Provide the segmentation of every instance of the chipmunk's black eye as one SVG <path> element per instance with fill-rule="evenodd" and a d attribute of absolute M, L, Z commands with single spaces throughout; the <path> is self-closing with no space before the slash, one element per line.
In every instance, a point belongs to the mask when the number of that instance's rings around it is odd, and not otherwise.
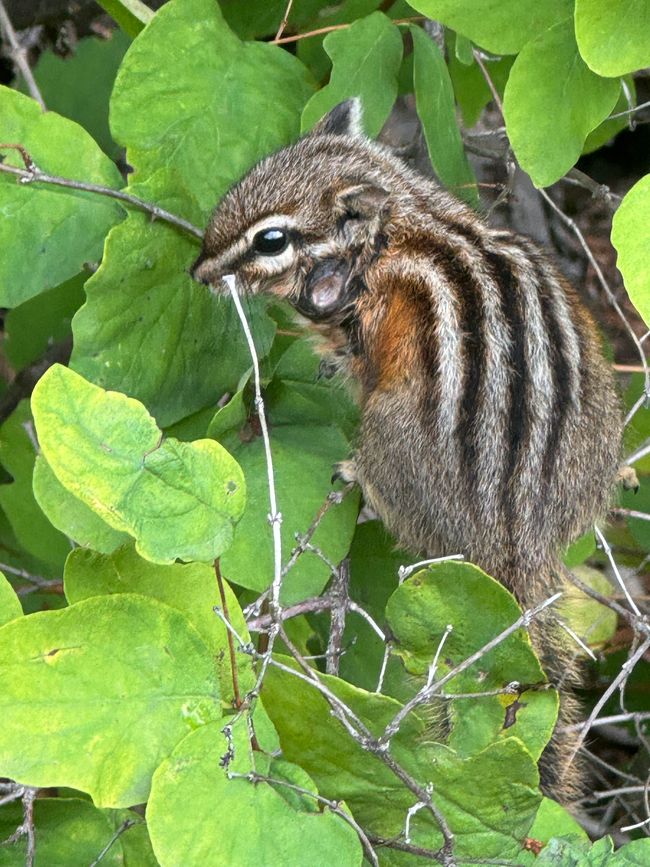
<path fill-rule="evenodd" d="M 253 248 L 255 252 L 261 255 L 278 255 L 284 251 L 288 245 L 289 241 L 288 235 L 284 230 L 277 228 L 268 228 L 255 234 L 253 241 Z"/>

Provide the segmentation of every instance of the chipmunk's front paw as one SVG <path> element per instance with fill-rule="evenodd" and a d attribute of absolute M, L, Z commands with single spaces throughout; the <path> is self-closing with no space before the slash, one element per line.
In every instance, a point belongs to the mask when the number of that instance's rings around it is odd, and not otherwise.
<path fill-rule="evenodd" d="M 350 459 L 336 463 L 333 467 L 333 474 L 331 479 L 332 483 L 339 480 L 345 484 L 358 483 L 357 469 L 354 459 Z"/>
<path fill-rule="evenodd" d="M 639 481 L 635 470 L 630 466 L 623 465 L 625 466 L 620 467 L 618 472 L 617 479 L 622 485 L 625 490 L 631 490 L 637 493 L 639 489 Z"/>

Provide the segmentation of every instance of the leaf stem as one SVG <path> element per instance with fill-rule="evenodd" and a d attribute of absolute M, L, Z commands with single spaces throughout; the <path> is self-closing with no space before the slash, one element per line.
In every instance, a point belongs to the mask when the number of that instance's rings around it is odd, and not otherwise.
<path fill-rule="evenodd" d="M 230 629 L 226 629 L 229 652 L 232 681 L 233 685 L 234 705 L 237 710 L 242 706 L 242 701 L 240 692 L 238 672 L 233 634 Z M 223 614 L 226 621 L 230 624 L 230 617 L 223 579 L 221 572 L 219 558 L 214 559 L 214 567 L 220 598 Z"/>

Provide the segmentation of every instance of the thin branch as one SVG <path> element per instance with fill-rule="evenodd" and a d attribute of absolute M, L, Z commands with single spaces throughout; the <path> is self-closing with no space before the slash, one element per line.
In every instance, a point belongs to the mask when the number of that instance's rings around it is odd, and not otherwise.
<path fill-rule="evenodd" d="M 1 143 L 0 149 L 14 149 L 20 152 L 26 167 L 22 169 L 6 164 L 0 160 L 0 171 L 11 174 L 17 177 L 19 183 L 25 184 L 38 183 L 44 183 L 80 191 L 88 192 L 112 198 L 150 214 L 155 219 L 159 219 L 182 230 L 188 234 L 200 240 L 204 237 L 202 230 L 180 217 L 152 203 L 125 192 L 108 187 L 48 174 L 40 170 L 29 155 L 21 145 L 10 143 Z"/>
<path fill-rule="evenodd" d="M 596 728 L 601 726 L 632 723 L 637 720 L 641 721 L 650 719 L 650 712 L 629 712 L 609 716 L 601 717 L 593 721 L 590 728 Z M 585 724 L 581 722 L 563 727 L 562 731 L 580 730 Z"/>
<path fill-rule="evenodd" d="M 401 565 L 398 570 L 398 575 L 399 583 L 402 583 L 415 572 L 424 567 L 442 562 L 453 561 L 464 561 L 464 555 L 460 554 L 454 554 L 441 557 L 423 560 L 407 566 Z"/>
<path fill-rule="evenodd" d="M 379 740 L 380 744 L 387 746 L 392 738 L 399 730 L 405 718 L 418 706 L 428 701 L 437 693 L 451 680 L 456 677 L 492 650 L 520 628 L 528 628 L 533 619 L 549 606 L 558 600 L 563 594 L 559 591 L 538 605 L 522 614 L 520 618 L 481 648 L 452 669 L 439 680 L 431 684 L 427 684 L 408 702 L 398 711 L 392 721 L 388 724 Z"/>
<path fill-rule="evenodd" d="M 581 747 L 600 711 L 604 706 L 612 694 L 618 689 L 623 689 L 626 681 L 634 667 L 650 647 L 650 639 L 646 639 L 637 649 L 633 655 L 625 662 L 617 675 L 605 691 L 594 707 L 587 720 L 582 723 L 577 730 L 578 736 L 570 755 L 567 763 L 567 767 L 572 763 Z"/>
<path fill-rule="evenodd" d="M 317 613 L 331 610 L 332 604 L 332 600 L 326 596 L 324 597 L 314 597 L 283 609 L 282 614 L 283 621 L 309 613 Z M 267 630 L 272 622 L 271 614 L 264 614 L 247 621 L 247 627 L 250 632 L 259 632 Z"/>
<path fill-rule="evenodd" d="M 341 491 L 331 491 L 328 495 L 305 533 L 301 535 L 296 536 L 298 544 L 291 552 L 289 559 L 282 569 L 282 578 L 286 575 L 295 564 L 298 559 L 308 548 L 310 542 L 322 520 L 333 505 L 339 505 L 350 491 L 355 487 L 355 483 L 349 483 Z"/>
<path fill-rule="evenodd" d="M 377 856 L 365 832 L 352 816 L 341 808 L 338 802 L 328 799 L 314 792 L 285 780 L 268 777 L 253 771 L 248 773 L 228 772 L 228 779 L 244 779 L 254 784 L 263 783 L 273 786 L 279 786 L 284 787 L 310 798 L 327 807 L 351 826 L 358 835 L 367 858 L 374 867 L 378 867 L 379 863 Z"/>
<path fill-rule="evenodd" d="M 608 120 L 615 119 L 621 117 L 625 117 L 633 114 L 646 108 L 650 108 L 650 101 L 646 102 L 638 105 L 628 109 L 611 115 L 607 118 Z"/>
<path fill-rule="evenodd" d="M 89 867 L 96 867 L 102 860 L 122 834 L 126 832 L 130 828 L 136 824 L 136 819 L 126 819 L 121 824 L 98 855 L 97 858 L 92 861 Z"/>
<path fill-rule="evenodd" d="M 263 656 L 257 682 L 252 692 L 256 695 L 260 687 L 271 657 L 275 640 L 281 625 L 281 616 L 280 595 L 282 580 L 282 554 L 281 527 L 282 517 L 277 506 L 274 469 L 269 435 L 261 389 L 261 381 L 259 363 L 253 337 L 237 291 L 235 275 L 226 275 L 223 279 L 227 286 L 239 317 L 245 335 L 252 361 L 254 377 L 255 406 L 259 421 L 264 446 L 270 509 L 268 520 L 272 529 L 274 560 L 273 582 L 271 586 L 270 611 L 273 621 L 269 631 L 267 649 Z"/>
<path fill-rule="evenodd" d="M 632 610 L 637 617 L 641 618 L 642 614 L 630 594 L 620 573 L 609 544 L 598 527 L 594 525 L 595 532 L 599 545 L 606 555 L 616 579 L 624 594 Z"/>
<path fill-rule="evenodd" d="M 284 31 L 287 25 L 289 16 L 290 15 L 293 3 L 293 0 L 288 0 L 284 15 L 280 24 L 274 40 L 272 42 L 278 43 L 281 38 Z"/>
<path fill-rule="evenodd" d="M 338 675 L 340 659 L 343 645 L 343 638 L 349 601 L 349 561 L 344 560 L 334 577 L 330 594 L 332 601 L 332 605 L 330 617 L 330 631 L 326 654 L 326 673 L 332 675 Z"/>
<path fill-rule="evenodd" d="M 616 209 L 622 200 L 621 196 L 612 192 L 608 186 L 604 184 L 600 184 L 584 172 L 574 167 L 567 172 L 567 173 L 561 180 L 567 182 L 572 183 L 589 191 L 594 199 L 606 203 L 612 210 Z"/>
<path fill-rule="evenodd" d="M 299 41 L 308 38 L 326 34 L 334 31 L 348 29 L 351 25 L 349 22 L 344 24 L 338 24 L 316 29 L 305 33 L 282 37 L 273 39 L 270 44 L 285 44 Z M 412 16 L 406 18 L 394 19 L 392 23 L 396 25 L 404 25 L 427 20 L 426 16 Z"/>
<path fill-rule="evenodd" d="M 0 29 L 6 38 L 11 48 L 10 57 L 14 65 L 23 77 L 31 96 L 40 106 L 43 111 L 46 111 L 46 106 L 41 93 L 35 80 L 25 52 L 19 41 L 3 2 L 0 0 Z"/>
<path fill-rule="evenodd" d="M 503 106 L 499 93 L 485 65 L 480 51 L 473 49 L 472 53 L 476 62 L 491 93 L 495 103 L 498 108 L 502 118 L 504 117 Z"/>

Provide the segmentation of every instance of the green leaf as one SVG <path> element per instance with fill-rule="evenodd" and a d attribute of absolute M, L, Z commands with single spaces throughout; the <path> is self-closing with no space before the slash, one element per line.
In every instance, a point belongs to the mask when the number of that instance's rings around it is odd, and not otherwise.
<path fill-rule="evenodd" d="M 334 106 L 350 97 L 358 96 L 362 100 L 364 129 L 370 137 L 376 136 L 385 122 L 397 96 L 399 71 L 402 57 L 402 39 L 398 29 L 383 13 L 377 12 L 358 20 L 348 28 L 330 33 L 325 39 L 323 44 L 333 63 L 332 73 L 328 84 L 314 95 L 307 104 L 302 115 L 302 130 L 307 131 Z"/>
<path fill-rule="evenodd" d="M 358 406 L 352 400 L 349 387 L 342 376 L 325 379 L 319 377 L 319 359 L 313 350 L 313 338 L 302 338 L 294 341 L 281 356 L 276 366 L 273 379 L 265 392 L 265 404 L 273 425 L 337 425 L 351 438 L 358 428 L 359 414 Z"/>
<path fill-rule="evenodd" d="M 212 440 L 200 440 L 190 444 L 163 438 L 153 419 L 139 402 L 118 393 L 107 392 L 87 382 L 71 370 L 56 364 L 46 372 L 33 391 L 32 404 L 42 451 L 60 482 L 111 526 L 134 537 L 138 551 L 147 559 L 162 563 L 180 559 L 211 561 L 222 553 L 232 540 L 233 526 L 242 513 L 245 500 L 244 478 L 239 466 L 225 450 Z"/>
<path fill-rule="evenodd" d="M 441 183 L 457 196 L 475 206 L 479 203 L 476 179 L 465 154 L 457 122 L 453 89 L 447 66 L 438 46 L 421 28 L 411 26 L 414 55 L 414 81 L 417 110 L 422 126 L 432 164 Z"/>
<path fill-rule="evenodd" d="M 552 838 L 560 836 L 565 837 L 572 836 L 582 841 L 588 842 L 589 838 L 580 825 L 566 809 L 556 802 L 544 796 L 540 805 L 534 822 L 527 835 L 531 839 L 544 844 L 548 843 Z M 538 858 L 532 851 L 526 850 L 517 854 L 517 863 L 532 867 L 539 863 Z"/>
<path fill-rule="evenodd" d="M 229 744 L 218 725 L 207 725 L 186 737 L 155 774 L 147 810 L 147 820 L 155 853 L 162 867 L 182 864 L 186 867 L 231 867 L 258 867 L 262 864 L 341 864 L 351 867 L 362 864 L 361 846 L 354 830 L 339 817 L 326 809 L 321 812 L 316 801 L 280 785 L 272 786 L 265 782 L 253 783 L 245 779 L 229 779 L 228 772 L 244 773 L 253 772 L 315 792 L 314 784 L 301 769 L 284 761 L 251 751 L 245 725 L 236 726 L 233 734 L 234 758 L 226 771 L 220 758 L 227 752 Z"/>
<path fill-rule="evenodd" d="M 434 800 L 456 837 L 454 852 L 456 857 L 505 858 L 515 856 L 533 820 L 541 796 L 535 791 L 539 777 L 531 756 L 516 738 L 508 738 L 469 758 L 463 758 L 447 747 L 431 741 L 435 733 L 412 713 L 391 741 L 390 751 L 393 758 L 422 785 L 431 784 Z M 313 686 L 271 666 L 264 682 L 265 706 L 280 735 L 284 758 L 301 766 L 314 780 L 321 794 L 328 798 L 345 800 L 355 818 L 366 831 L 387 838 L 403 833 L 405 812 L 414 805 L 414 796 L 381 761 L 364 750 L 332 715 L 325 700 Z M 354 711 L 375 736 L 379 736 L 401 706 L 398 702 L 381 695 L 367 693 L 333 677 L 321 675 L 321 681 Z M 443 844 L 438 826 L 424 808 L 414 816 L 411 825 L 412 844 L 436 850 Z"/>
<path fill-rule="evenodd" d="M 385 623 L 385 612 L 387 601 L 398 586 L 398 571 L 401 565 L 407 566 L 415 561 L 411 555 L 397 549 L 395 540 L 388 534 L 381 523 L 375 520 L 362 523 L 357 526 L 349 554 L 350 568 L 350 597 L 367 612 L 383 627 Z M 340 661 L 340 676 L 348 682 L 368 690 L 375 690 L 383 662 L 385 645 L 363 617 L 350 612 L 347 618 L 343 644 L 347 649 Z M 401 700 L 406 700 L 411 697 L 413 690 L 412 676 L 406 675 L 400 660 L 391 654 L 384 681 L 383 692 Z"/>
<path fill-rule="evenodd" d="M 102 553 L 109 553 L 130 540 L 129 534 L 115 529 L 104 521 L 91 507 L 75 496 L 59 481 L 44 456 L 40 453 L 35 462 L 32 484 L 34 496 L 39 506 L 53 526 L 80 545 L 91 548 Z"/>
<path fill-rule="evenodd" d="M 648 259 L 648 244 L 650 237 L 650 173 L 637 182 L 628 192 L 614 215 L 612 229 L 612 242 L 618 253 L 617 266 L 623 276 L 628 293 L 637 310 L 646 323 L 650 323 L 650 263 Z"/>
<path fill-rule="evenodd" d="M 650 66 L 650 0 L 576 0 L 575 22 L 577 39 L 582 57 L 593 71 L 604 76 L 618 76 Z"/>
<path fill-rule="evenodd" d="M 187 271 L 198 252 L 194 244 L 169 227 L 152 223 L 143 215 L 131 214 L 107 239 L 104 263 L 86 284 L 87 302 L 73 319 L 74 347 L 71 364 L 77 372 L 104 388 L 122 391 L 143 402 L 156 418 L 161 427 L 165 427 L 208 405 L 214 405 L 224 392 L 235 387 L 243 371 L 250 367 L 250 356 L 236 312 L 230 300 L 215 297 L 208 288 L 190 280 Z M 264 312 L 265 299 L 252 299 L 247 305 L 259 356 L 264 357 L 270 345 L 276 327 Z"/>
<path fill-rule="evenodd" d="M 588 134 L 608 116 L 619 97 L 620 85 L 618 81 L 600 78 L 589 69 L 579 55 L 571 19 L 566 19 L 543 33 L 525 46 L 515 61 L 505 89 L 503 105 L 507 131 L 517 159 L 537 187 L 548 186 L 560 178 L 574 165 L 581 153 Z"/>
<path fill-rule="evenodd" d="M 34 801 L 35 849 L 35 867 L 87 867 L 95 861 L 114 835 L 111 812 L 100 810 L 88 801 L 74 798 L 38 798 Z M 17 867 L 26 863 L 27 840 L 24 835 L 19 842 L 12 845 L 0 844 L 0 867 Z M 22 822 L 22 805 L 20 801 L 0 810 L 0 837 L 4 840 L 11 835 Z M 123 836 L 113 842 L 101 861 L 102 867 L 124 867 Z M 129 813 L 130 820 L 143 822 L 135 813 Z"/>
<path fill-rule="evenodd" d="M 271 442 L 278 507 L 282 514 L 281 526 L 283 562 L 287 561 L 296 543 L 296 533 L 303 534 L 312 522 L 331 488 L 332 464 L 347 457 L 349 445 L 336 427 L 287 426 L 274 428 L 271 433 Z M 221 560 L 224 575 L 232 582 L 260 592 L 270 587 L 273 577 L 273 545 L 271 529 L 268 520 L 269 506 L 266 464 L 262 439 L 258 438 L 249 443 L 241 444 L 234 452 L 246 477 L 247 489 L 247 504 L 231 545 Z M 331 507 L 314 534 L 312 541 L 332 562 L 338 563 L 345 557 L 354 533 L 358 508 L 358 494 L 350 493 L 341 504 Z M 330 578 L 330 569 L 314 552 L 305 552 L 284 579 L 282 591 L 283 603 L 290 604 L 320 593 Z"/>
<path fill-rule="evenodd" d="M 535 4 L 523 3 L 519 0 L 474 0 L 470 3 L 465 0 L 409 0 L 410 5 L 419 12 L 450 27 L 489 51 L 499 54 L 514 54 L 521 50 L 525 44 L 548 28 L 570 15 L 573 9 L 573 0 L 539 0 Z"/>
<path fill-rule="evenodd" d="M 293 30 L 299 33 L 345 24 L 350 24 L 373 13 L 382 4 L 382 0 L 347 0 L 331 5 L 308 0 L 292 6 L 290 18 Z M 327 80 L 331 67 L 331 60 L 323 45 L 328 34 L 322 34 L 299 40 L 296 46 L 297 56 L 308 66 L 317 81 Z M 310 5 L 314 7 L 311 15 L 306 17 Z M 389 17 L 395 17 L 391 11 L 384 10 Z M 403 16 L 411 15 L 413 10 L 403 12 Z"/>
<path fill-rule="evenodd" d="M 587 136 L 583 150 L 584 154 L 592 153 L 611 141 L 617 134 L 628 127 L 629 115 L 625 115 L 606 119 Z M 612 115 L 616 115 L 629 109 L 630 105 L 636 103 L 636 87 L 632 76 L 627 76 L 621 83 L 621 90 L 617 101 L 612 110 Z M 626 85 L 629 97 L 626 93 L 624 85 Z"/>
<path fill-rule="evenodd" d="M 0 262 L 0 306 L 14 307 L 33 296 L 59 285 L 78 273 L 85 262 L 98 260 L 101 256 L 104 238 L 108 230 L 124 216 L 124 211 L 113 199 L 43 183 L 21 184 L 11 175 L 0 172 L 0 247 L 3 252 Z M 52 112 L 43 113 L 35 101 L 9 88 L 0 87 L 0 115 L 2 119 L 2 141 L 23 145 L 39 168 L 47 173 L 119 189 L 122 184 L 119 172 L 86 131 L 72 122 Z M 25 168 L 16 150 L 0 149 L 4 155 L 4 164 Z"/>
<path fill-rule="evenodd" d="M 90 133 L 105 153 L 115 159 L 121 150 L 112 139 L 108 123 L 108 113 L 109 99 L 119 65 L 131 41 L 121 30 L 115 30 L 106 38 L 89 37 L 81 39 L 74 47 L 73 54 L 64 58 L 49 50 L 42 53 L 34 70 L 34 76 L 48 109 L 74 121 Z"/>
<path fill-rule="evenodd" d="M 447 42 L 448 60 L 448 70 L 453 84 L 455 96 L 462 114 L 463 121 L 466 127 L 471 127 L 475 125 L 485 107 L 493 98 L 492 93 L 478 65 L 474 62 L 470 65 L 465 65 L 457 59 L 455 52 L 451 51 L 452 42 L 449 38 Z M 488 58 L 484 61 L 487 65 L 491 80 L 499 93 L 502 96 L 514 60 L 513 56 L 506 56 L 498 59 Z"/>
<path fill-rule="evenodd" d="M 3 724 L 0 734 L 0 774 L 37 787 L 67 786 L 88 792 L 97 806 L 126 806 L 146 800 L 154 770 L 188 732 L 220 716 L 219 685 L 210 652 L 194 628 L 178 611 L 151 599 L 133 595 L 89 599 L 63 610 L 41 612 L 14 621 L 0 628 L 0 675 L 3 685 L 0 701 Z"/>
<path fill-rule="evenodd" d="M 70 339 L 72 316 L 84 300 L 83 285 L 88 275 L 83 273 L 76 276 L 57 287 L 29 300 L 9 311 L 5 316 L 5 340 L 3 344 L 4 353 L 14 369 L 20 370 L 43 356 L 52 345 Z"/>
<path fill-rule="evenodd" d="M 573 542 L 567 549 L 562 560 L 569 569 L 573 569 L 576 566 L 581 564 L 596 551 L 596 543 L 594 531 L 590 530 Z"/>
<path fill-rule="evenodd" d="M 215 0 L 169 0 L 133 44 L 120 67 L 111 100 L 110 123 L 115 140 L 127 147 L 127 161 L 136 169 L 132 180 L 139 185 L 157 175 L 166 196 L 173 196 L 175 211 L 196 222 L 205 220 L 221 195 L 261 157 L 289 143 L 299 132 L 299 114 L 314 88 L 307 69 L 282 47 L 258 43 L 242 43 L 227 26 Z M 164 64 L 160 62 L 161 45 L 167 48 Z"/>
<path fill-rule="evenodd" d="M 139 0 L 98 0 L 99 4 L 111 15 L 118 24 L 129 36 L 133 38 L 139 34 L 144 27 L 154 17 L 154 12 L 144 3 Z"/>
<path fill-rule="evenodd" d="M 0 462 L 12 476 L 13 481 L 0 485 L 0 503 L 21 546 L 32 555 L 49 566 L 53 572 L 59 574 L 71 547 L 69 540 L 50 525 L 35 499 L 32 489 L 32 477 L 36 455 L 36 446 L 32 420 L 28 401 L 23 399 L 0 429 Z"/>
<path fill-rule="evenodd" d="M 644 839 L 631 842 L 614 852 L 614 847 L 610 837 L 603 838 L 592 845 L 583 839 L 574 836 L 560 839 L 551 839 L 534 863 L 543 867 L 609 867 L 645 867 L 650 857 L 650 840 Z"/>
<path fill-rule="evenodd" d="M 559 604 L 559 612 L 573 631 L 590 647 L 600 647 L 608 643 L 613 638 L 617 628 L 618 618 L 616 612 L 583 593 L 578 587 L 568 583 L 564 591 L 564 595 Z M 607 597 L 612 595 L 612 584 L 601 572 L 580 564 L 572 570 L 583 583 Z M 577 646 L 575 650 L 578 655 L 584 655 Z"/>
<path fill-rule="evenodd" d="M 226 629 L 222 621 L 214 612 L 215 606 L 222 607 L 213 566 L 201 563 L 162 565 L 149 563 L 138 556 L 131 546 L 124 546 L 109 556 L 78 548 L 71 553 L 66 563 L 64 577 L 65 593 L 70 605 L 95 596 L 134 593 L 155 599 L 182 612 L 199 634 L 216 661 L 223 700 L 228 707 L 232 707 L 233 688 Z M 244 641 L 250 640 L 238 601 L 230 587 L 224 582 L 230 622 Z M 250 656 L 238 652 L 236 657 L 241 689 L 244 694 L 254 686 L 255 680 Z"/>
<path fill-rule="evenodd" d="M 20 601 L 13 588 L 2 572 L 0 572 L 0 626 L 1 626 L 23 615 L 23 611 Z"/>
<path fill-rule="evenodd" d="M 386 614 L 392 632 L 398 639 L 395 653 L 402 657 L 409 672 L 422 675 L 427 673 L 448 624 L 453 627 L 445 642 L 436 674 L 441 677 L 487 643 L 519 618 L 521 613 L 513 596 L 499 583 L 471 564 L 451 561 L 433 565 L 429 570 L 417 573 L 394 592 L 387 605 Z M 512 736 L 520 738 L 534 758 L 538 759 L 552 732 L 557 716 L 558 701 L 556 692 L 547 689 L 537 690 L 533 688 L 525 691 L 518 699 L 519 704 L 512 721 L 510 715 L 516 696 L 492 696 L 447 702 L 451 728 L 448 744 L 464 755 L 473 754 L 489 744 Z M 523 684 L 542 685 L 546 679 L 531 647 L 528 633 L 523 628 L 498 645 L 475 664 L 447 684 L 444 694 L 484 692 L 500 688 L 514 680 Z"/>

